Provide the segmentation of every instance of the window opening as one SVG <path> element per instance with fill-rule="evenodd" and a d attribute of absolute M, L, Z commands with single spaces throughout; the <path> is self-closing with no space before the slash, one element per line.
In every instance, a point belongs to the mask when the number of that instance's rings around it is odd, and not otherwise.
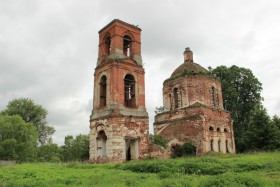
<path fill-rule="evenodd" d="M 227 128 L 224 128 L 224 132 L 228 132 Z"/>
<path fill-rule="evenodd" d="M 209 131 L 213 131 L 214 130 L 212 126 L 210 126 L 209 129 Z"/>
<path fill-rule="evenodd" d="M 215 92 L 215 107 L 218 108 L 219 108 L 219 101 L 218 94 L 219 93 Z"/>
<path fill-rule="evenodd" d="M 100 107 L 105 107 L 106 105 L 106 97 L 107 93 L 106 95 L 107 83 L 107 79 L 105 75 L 104 74 L 101 78 L 99 85 L 100 83 Z"/>
<path fill-rule="evenodd" d="M 105 40 L 105 53 L 106 55 L 110 55 L 111 51 L 111 40 L 110 36 L 107 36 Z"/>
<path fill-rule="evenodd" d="M 220 128 L 218 126 L 217 131 L 218 132 L 220 132 Z"/>
<path fill-rule="evenodd" d="M 174 88 L 173 93 L 174 96 L 174 100 L 175 104 L 174 102 L 175 107 L 174 105 L 175 109 L 179 107 L 179 99 L 178 88 Z"/>
<path fill-rule="evenodd" d="M 135 96 L 135 81 L 133 76 L 131 75 L 126 75 L 124 81 L 124 89 L 125 95 L 124 93 L 125 99 L 125 106 L 130 107 L 136 107 Z"/>
<path fill-rule="evenodd" d="M 210 143 L 210 147 L 211 151 L 214 151 L 214 140 L 211 140 Z"/>
<path fill-rule="evenodd" d="M 131 54 L 131 46 L 132 40 L 130 36 L 126 35 L 125 35 L 123 39 L 123 49 L 124 55 L 129 57 Z"/>

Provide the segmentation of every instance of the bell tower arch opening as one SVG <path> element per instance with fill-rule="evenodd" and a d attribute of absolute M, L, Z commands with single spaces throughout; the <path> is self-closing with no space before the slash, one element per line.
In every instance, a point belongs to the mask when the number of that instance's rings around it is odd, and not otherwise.
<path fill-rule="evenodd" d="M 136 107 L 135 94 L 135 80 L 133 76 L 134 75 L 129 74 L 125 76 L 124 81 L 124 91 L 125 95 L 124 93 L 125 99 L 124 97 L 125 105 L 126 107 L 130 107 L 132 108 Z"/>
<path fill-rule="evenodd" d="M 126 35 L 123 37 L 123 52 L 125 56 L 129 57 L 131 56 L 132 48 L 132 40 L 130 36 Z"/>
<path fill-rule="evenodd" d="M 110 55 L 111 51 L 111 39 L 110 35 L 107 35 L 105 39 L 105 55 Z"/>
<path fill-rule="evenodd" d="M 105 107 L 106 105 L 107 88 L 107 79 L 105 75 L 103 75 L 100 80 L 100 104 L 99 106 L 101 107 Z"/>

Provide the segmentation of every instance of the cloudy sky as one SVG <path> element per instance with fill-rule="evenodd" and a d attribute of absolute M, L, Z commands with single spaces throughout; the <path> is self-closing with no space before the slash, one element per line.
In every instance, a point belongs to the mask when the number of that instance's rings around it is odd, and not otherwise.
<path fill-rule="evenodd" d="M 89 130 L 89 118 L 92 108 L 93 86 L 93 75 L 97 60 L 98 44 L 98 31 L 112 20 L 117 18 L 129 23 L 139 26 L 142 30 L 142 56 L 146 73 L 146 104 L 150 119 L 151 126 L 154 116 L 154 107 L 162 105 L 162 82 L 170 76 L 173 70 L 183 62 L 183 52 L 185 47 L 190 47 L 194 54 L 194 61 L 205 67 L 211 66 L 214 68 L 220 65 L 245 67 L 250 69 L 263 85 L 264 104 L 270 115 L 280 115 L 279 83 L 280 79 L 280 0 L 237 0 L 233 1 L 223 0 L 118 0 L 0 0 L 0 110 L 4 109 L 9 101 L 21 97 L 31 98 L 35 103 L 41 105 L 48 110 L 48 122 L 57 130 L 53 138 L 55 143 L 62 144 L 66 135 L 88 134 Z"/>

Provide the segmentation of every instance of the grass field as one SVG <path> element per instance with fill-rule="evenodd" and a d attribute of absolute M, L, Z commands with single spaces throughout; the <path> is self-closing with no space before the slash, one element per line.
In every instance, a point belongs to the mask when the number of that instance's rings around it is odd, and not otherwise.
<path fill-rule="evenodd" d="M 37 186 L 107 186 L 142 186 L 146 187 L 163 186 L 163 187 L 174 186 L 251 186 L 255 187 L 260 186 L 280 186 L 280 152 L 272 153 L 245 154 L 237 155 L 210 154 L 200 157 L 185 158 L 179 159 L 157 160 L 153 160 L 133 161 L 122 164 L 93 164 L 71 163 L 66 164 L 62 163 L 53 164 L 51 163 L 38 163 L 22 164 L 11 166 L 4 166 L 0 167 L 0 186 L 6 187 L 7 186 Z"/>

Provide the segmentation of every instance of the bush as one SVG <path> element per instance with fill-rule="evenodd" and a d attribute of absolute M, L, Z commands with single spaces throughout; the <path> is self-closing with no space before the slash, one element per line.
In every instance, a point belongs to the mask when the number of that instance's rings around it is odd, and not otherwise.
<path fill-rule="evenodd" d="M 165 148 L 169 145 L 167 144 L 168 142 L 165 138 L 159 135 L 150 135 L 150 138 L 153 143 L 161 146 Z"/>
<path fill-rule="evenodd" d="M 175 145 L 177 146 L 173 147 L 172 152 L 173 153 L 172 156 L 174 158 L 181 157 L 192 156 L 196 155 L 196 147 L 191 144 L 190 142 L 188 142 L 184 143 L 181 147 L 180 145 Z"/>

